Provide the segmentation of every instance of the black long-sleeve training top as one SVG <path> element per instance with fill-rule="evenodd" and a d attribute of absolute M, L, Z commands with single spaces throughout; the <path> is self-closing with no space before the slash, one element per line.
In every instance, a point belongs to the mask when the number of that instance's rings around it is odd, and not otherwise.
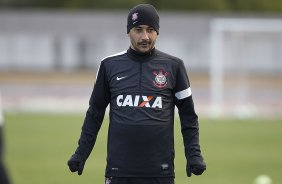
<path fill-rule="evenodd" d="M 95 144 L 96 138 L 104 117 L 106 107 L 110 104 L 108 137 L 107 152 L 107 163 L 105 175 L 108 177 L 112 176 L 117 177 L 174 177 L 174 118 L 175 106 L 177 106 L 179 114 L 185 149 L 185 154 L 187 159 L 192 156 L 196 156 L 200 154 L 198 123 L 198 118 L 195 112 L 190 86 L 187 74 L 182 60 L 162 52 L 156 49 L 147 54 L 141 54 L 131 49 L 108 57 L 102 60 L 96 78 L 96 82 L 90 100 L 79 141 L 79 146 L 75 152 L 86 160 Z"/>

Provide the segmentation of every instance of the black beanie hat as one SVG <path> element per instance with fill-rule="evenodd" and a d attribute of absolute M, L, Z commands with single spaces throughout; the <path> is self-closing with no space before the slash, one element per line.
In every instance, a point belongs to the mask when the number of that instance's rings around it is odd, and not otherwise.
<path fill-rule="evenodd" d="M 153 27 L 155 31 L 159 34 L 159 17 L 156 9 L 152 5 L 148 4 L 139 4 L 131 9 L 128 15 L 127 22 L 127 33 L 129 33 L 132 28 L 141 25 L 147 25 Z"/>

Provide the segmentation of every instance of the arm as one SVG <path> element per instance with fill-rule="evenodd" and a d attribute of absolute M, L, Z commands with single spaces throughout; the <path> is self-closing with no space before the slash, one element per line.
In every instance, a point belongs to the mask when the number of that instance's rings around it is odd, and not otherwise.
<path fill-rule="evenodd" d="M 89 103 L 89 107 L 87 111 L 85 119 L 83 124 L 81 133 L 80 138 L 78 142 L 78 146 L 75 152 L 72 156 L 68 163 L 70 170 L 74 172 L 78 171 L 78 174 L 81 175 L 84 167 L 84 165 L 92 150 L 96 141 L 97 136 L 104 118 L 105 111 L 110 99 L 109 85 L 106 76 L 106 74 L 103 62 L 102 62 L 98 70 L 96 80 L 92 94 Z"/>
<path fill-rule="evenodd" d="M 198 117 L 195 112 L 191 89 L 186 71 L 183 63 L 179 66 L 176 77 L 177 76 L 175 88 L 175 103 L 178 108 L 179 115 L 181 124 L 181 132 L 182 132 L 185 149 L 185 154 L 187 161 L 187 165 L 186 169 L 187 173 L 187 176 L 191 177 L 191 173 L 198 175 L 202 174 L 206 168 L 206 165 L 201 154 L 200 146 L 199 141 L 199 130 Z"/>

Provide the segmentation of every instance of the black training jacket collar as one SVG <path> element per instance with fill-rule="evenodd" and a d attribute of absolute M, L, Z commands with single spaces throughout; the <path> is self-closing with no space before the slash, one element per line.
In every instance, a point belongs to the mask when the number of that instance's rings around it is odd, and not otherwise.
<path fill-rule="evenodd" d="M 130 47 L 127 51 L 128 56 L 132 59 L 136 61 L 143 62 L 145 62 L 151 60 L 155 55 L 155 48 L 153 48 L 150 52 L 146 53 L 142 53 L 134 50 Z"/>

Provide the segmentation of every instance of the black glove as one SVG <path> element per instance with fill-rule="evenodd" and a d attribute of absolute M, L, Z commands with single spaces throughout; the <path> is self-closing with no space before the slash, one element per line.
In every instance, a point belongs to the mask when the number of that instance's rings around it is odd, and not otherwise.
<path fill-rule="evenodd" d="M 72 155 L 67 164 L 68 164 L 69 168 L 71 172 L 76 172 L 77 170 L 79 176 L 80 175 L 81 175 L 83 171 L 85 163 L 85 159 L 81 158 L 82 157 L 77 154 L 73 154 L 75 155 Z"/>
<path fill-rule="evenodd" d="M 186 170 L 188 178 L 189 177 L 191 177 L 192 172 L 195 175 L 201 175 L 206 169 L 206 165 L 202 157 L 203 156 L 195 156 L 191 158 L 190 157 L 187 163 Z"/>

